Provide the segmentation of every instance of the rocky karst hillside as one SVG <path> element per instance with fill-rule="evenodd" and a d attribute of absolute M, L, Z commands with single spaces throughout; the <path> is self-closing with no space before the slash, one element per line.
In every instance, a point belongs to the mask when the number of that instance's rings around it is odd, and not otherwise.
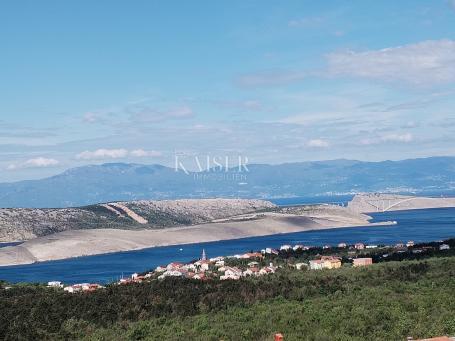
<path fill-rule="evenodd" d="M 427 197 L 409 196 L 393 194 L 379 193 L 365 193 L 356 195 L 348 204 L 348 209 L 355 213 L 361 213 L 382 212 L 404 210 L 442 208 L 455 207 L 455 198 L 451 197 L 444 198 L 442 197 Z"/>
<path fill-rule="evenodd" d="M 344 207 L 336 205 L 323 204 L 321 205 L 310 205 L 289 207 L 285 207 L 277 209 L 282 213 L 291 214 L 310 217 L 316 220 L 318 219 L 337 220 L 347 222 L 351 222 L 357 224 L 363 223 L 368 224 L 371 217 L 365 214 L 353 211 Z"/>
<path fill-rule="evenodd" d="M 238 215 L 270 209 L 276 207 L 272 203 L 260 200 L 228 199 L 187 199 L 189 200 L 161 201 L 139 201 L 108 203 L 75 208 L 53 209 L 26 209 L 20 208 L 0 209 L 0 242 L 26 240 L 68 230 L 109 228 L 126 229 L 161 228 L 197 224 L 209 222 L 215 219 L 227 218 Z"/>

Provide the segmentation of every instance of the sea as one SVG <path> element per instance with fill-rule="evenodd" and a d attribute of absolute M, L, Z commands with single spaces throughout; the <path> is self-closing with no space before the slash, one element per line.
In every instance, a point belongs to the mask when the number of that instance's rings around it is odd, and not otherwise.
<path fill-rule="evenodd" d="M 374 222 L 397 221 L 397 225 L 342 228 L 292 233 L 278 234 L 269 236 L 183 245 L 150 248 L 141 250 L 82 257 L 17 266 L 0 267 L 0 279 L 11 283 L 26 282 L 44 283 L 56 280 L 66 284 L 83 283 L 109 283 L 131 275 L 135 272 L 143 272 L 174 261 L 187 262 L 200 258 L 203 248 L 209 257 L 232 255 L 252 251 L 260 250 L 268 247 L 277 248 L 285 244 L 301 244 L 314 246 L 335 245 L 341 242 L 352 244 L 359 242 L 377 245 L 381 244 L 390 245 L 411 240 L 415 242 L 437 241 L 455 237 L 455 208 L 440 208 L 419 210 L 397 211 L 370 214 Z M 350 198 L 317 197 L 312 199 L 306 198 L 278 199 L 273 201 L 279 205 L 290 205 L 320 203 L 337 203 L 344 205 Z M 0 247 L 8 246 L 0 243 Z"/>

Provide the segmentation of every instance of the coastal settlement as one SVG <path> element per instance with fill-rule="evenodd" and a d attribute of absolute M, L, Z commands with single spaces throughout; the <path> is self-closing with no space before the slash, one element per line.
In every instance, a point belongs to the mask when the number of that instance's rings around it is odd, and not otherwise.
<path fill-rule="evenodd" d="M 152 270 L 141 273 L 135 273 L 126 278 L 121 278 L 112 284 L 125 285 L 155 280 L 163 280 L 169 277 L 175 277 L 185 279 L 205 281 L 210 280 L 240 280 L 246 277 L 271 275 L 284 268 L 300 271 L 325 270 L 337 269 L 343 266 L 350 266 L 359 268 L 386 261 L 396 261 L 446 255 L 455 251 L 455 238 L 450 240 L 416 244 L 412 241 L 391 246 L 381 245 L 366 245 L 360 242 L 352 245 L 340 243 L 335 246 L 327 245 L 320 247 L 301 245 L 283 245 L 278 249 L 266 248 L 259 251 L 229 256 L 220 256 L 208 258 L 204 249 L 200 258 L 189 263 L 173 262 L 166 265 L 159 266 Z M 61 288 L 67 293 L 90 292 L 104 288 L 102 284 L 92 283 L 79 283 L 66 286 L 59 281 L 49 281 L 48 287 Z"/>

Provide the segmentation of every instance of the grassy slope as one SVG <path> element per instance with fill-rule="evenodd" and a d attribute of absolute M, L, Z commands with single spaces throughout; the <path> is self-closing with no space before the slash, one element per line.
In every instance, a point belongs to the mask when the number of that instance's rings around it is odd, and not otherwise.
<path fill-rule="evenodd" d="M 25 339 L 145 340 L 270 340 L 275 332 L 283 332 L 287 340 L 403 340 L 406 336 L 423 337 L 448 334 L 455 336 L 455 257 L 430 259 L 425 261 L 408 261 L 374 265 L 367 269 L 342 268 L 338 270 L 301 272 L 285 271 L 274 276 L 233 282 L 202 282 L 174 279 L 124 287 L 115 286 L 95 293 L 78 295 L 68 295 L 48 289 L 28 287 L 0 291 L 0 328 L 6 340 Z"/>
<path fill-rule="evenodd" d="M 410 277 L 397 275 L 395 279 L 389 277 L 397 274 L 386 270 L 394 266 L 400 268 L 397 264 L 379 265 L 374 270 L 358 269 L 343 269 L 332 274 L 320 273 L 310 276 L 316 279 L 326 276 L 333 281 L 329 286 L 315 291 L 313 295 L 304 295 L 286 299 L 280 297 L 244 307 L 234 307 L 214 313 L 203 313 L 189 318 L 155 319 L 134 323 L 124 328 L 99 329 L 85 336 L 86 340 L 114 340 L 135 339 L 158 340 L 272 340 L 274 332 L 282 332 L 288 340 L 404 340 L 407 336 L 424 337 L 455 334 L 455 259 L 429 260 L 429 268 L 425 275 L 418 278 L 409 273 Z M 361 272 L 360 276 L 354 275 L 355 281 L 340 286 L 339 290 L 333 290 L 337 275 L 351 275 L 353 271 Z M 291 281 L 298 286 L 300 275 L 290 274 Z M 383 278 L 383 282 L 374 280 L 379 273 Z M 367 279 L 363 283 L 356 280 Z"/>

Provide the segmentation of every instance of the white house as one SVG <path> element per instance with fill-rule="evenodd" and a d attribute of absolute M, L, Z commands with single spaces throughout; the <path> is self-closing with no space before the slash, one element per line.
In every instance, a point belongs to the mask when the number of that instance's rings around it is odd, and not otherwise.
<path fill-rule="evenodd" d="M 80 284 L 82 288 L 83 291 L 85 291 L 89 290 L 90 286 L 90 283 L 84 283 Z"/>
<path fill-rule="evenodd" d="M 272 266 L 268 266 L 270 267 L 265 267 L 263 268 L 259 271 L 259 275 L 265 275 L 275 273 L 276 268 Z"/>
<path fill-rule="evenodd" d="M 62 282 L 58 281 L 51 281 L 49 282 L 48 283 L 48 287 L 63 288 L 63 286 Z"/>
<path fill-rule="evenodd" d="M 302 270 L 303 268 L 307 268 L 308 266 L 308 264 L 304 263 L 296 263 L 295 266 L 297 270 Z"/>
<path fill-rule="evenodd" d="M 192 278 L 194 279 L 201 280 L 205 278 L 205 274 L 203 273 L 197 273 L 199 274 L 195 274 Z"/>
<path fill-rule="evenodd" d="M 282 245 L 280 248 L 281 251 L 288 251 L 292 249 L 292 246 L 290 245 Z"/>
<path fill-rule="evenodd" d="M 259 269 L 257 267 L 253 267 L 251 268 L 250 268 L 244 271 L 243 274 L 245 276 L 258 276 L 259 274 Z"/>
<path fill-rule="evenodd" d="M 76 291 L 74 287 L 75 286 L 68 286 L 64 288 L 64 292 L 65 291 L 69 293 L 74 293 Z"/>
<path fill-rule="evenodd" d="M 217 256 L 219 257 L 210 258 L 210 261 L 215 263 L 220 261 L 224 261 L 224 257 L 222 256 Z"/>
<path fill-rule="evenodd" d="M 235 267 L 225 267 L 225 271 L 223 276 L 220 276 L 220 280 L 232 279 L 237 280 L 242 276 L 242 271 L 239 269 Z"/>
<path fill-rule="evenodd" d="M 215 266 L 218 267 L 223 267 L 225 265 L 225 261 L 223 260 L 218 260 L 217 262 L 216 260 Z"/>
<path fill-rule="evenodd" d="M 205 271 L 209 270 L 210 261 L 206 260 L 200 260 L 194 263 L 194 265 L 198 267 L 199 267 L 200 270 Z"/>
<path fill-rule="evenodd" d="M 162 272 L 166 271 L 166 267 L 160 266 L 159 266 L 154 270 L 157 272 Z"/>
<path fill-rule="evenodd" d="M 356 243 L 354 247 L 356 248 L 354 249 L 361 250 L 365 249 L 365 245 L 362 243 Z"/>
<path fill-rule="evenodd" d="M 320 260 L 310 260 L 309 263 L 310 269 L 313 270 L 322 270 L 323 268 L 323 262 Z"/>
<path fill-rule="evenodd" d="M 182 263 L 178 262 L 173 262 L 169 264 L 168 264 L 166 268 L 169 271 L 176 270 L 180 269 L 183 265 Z"/>
<path fill-rule="evenodd" d="M 197 270 L 197 266 L 195 264 L 189 263 L 191 264 L 186 264 L 181 267 L 181 269 L 191 271 L 195 271 Z"/>
<path fill-rule="evenodd" d="M 184 274 L 180 271 L 176 270 L 170 270 L 166 271 L 161 275 L 157 278 L 160 279 L 162 279 L 166 277 L 182 277 L 183 275 Z"/>
<path fill-rule="evenodd" d="M 82 291 L 82 285 L 80 284 L 73 284 L 75 285 L 68 286 L 64 288 L 64 292 L 65 291 L 69 293 L 73 293 L 77 292 Z"/>

